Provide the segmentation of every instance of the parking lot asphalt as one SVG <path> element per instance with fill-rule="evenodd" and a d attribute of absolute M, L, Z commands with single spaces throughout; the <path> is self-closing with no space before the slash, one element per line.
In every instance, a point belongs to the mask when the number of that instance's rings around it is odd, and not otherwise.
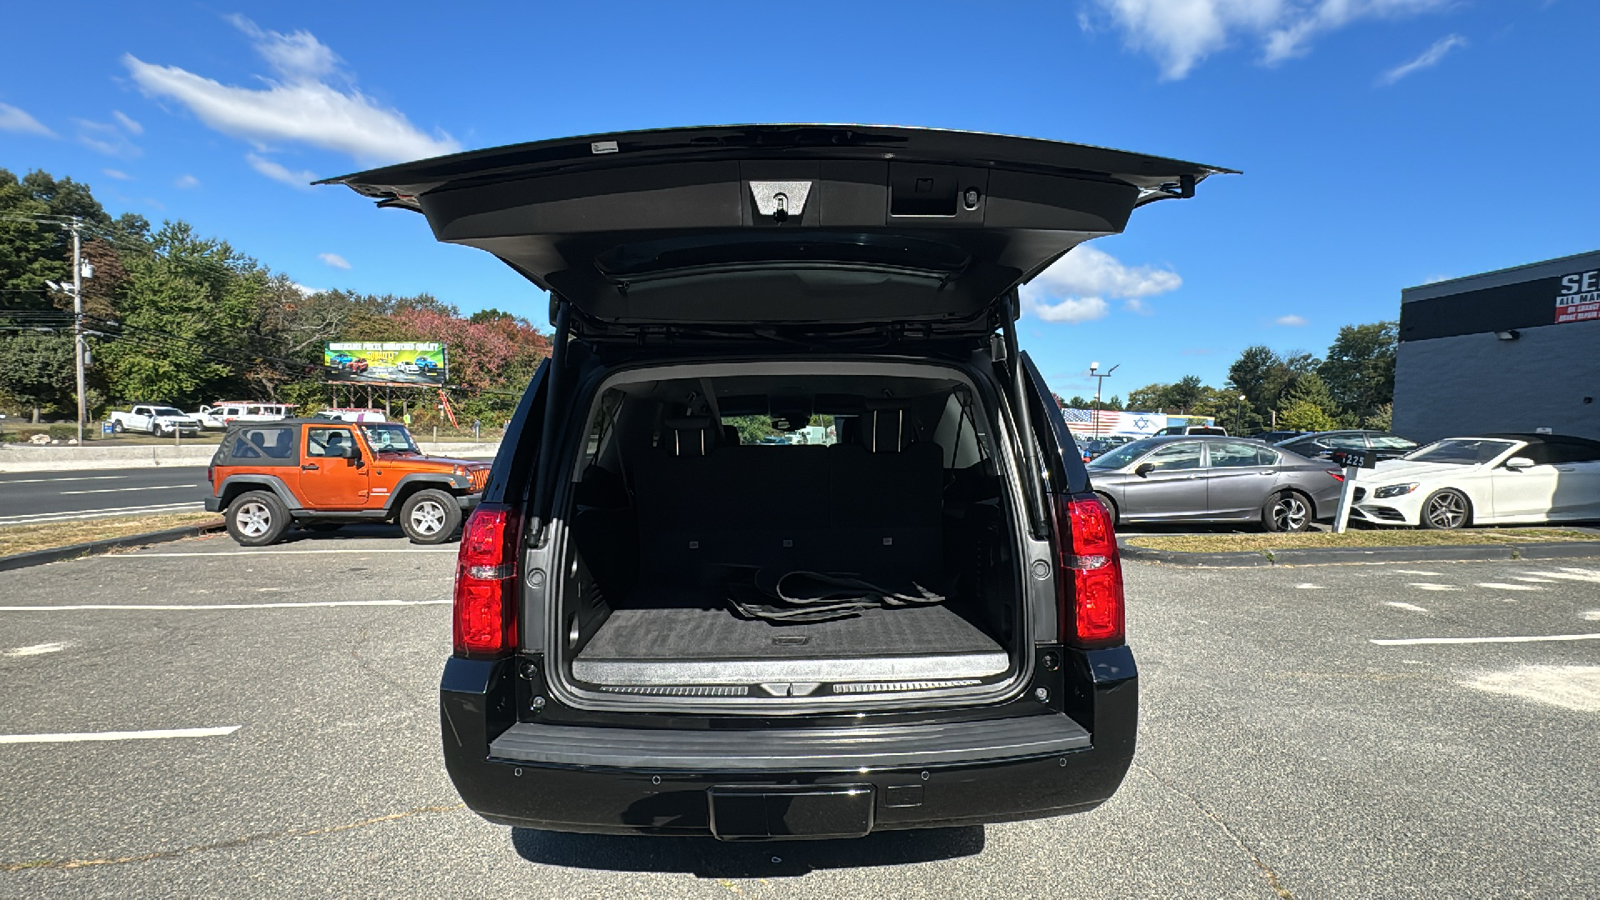
<path fill-rule="evenodd" d="M 120 514 L 143 514 L 200 510 L 204 499 L 209 493 L 204 466 L 165 466 L 122 469 L 0 473 L 0 525 L 28 524 L 103 516 L 110 510 Z"/>
<path fill-rule="evenodd" d="M 416 548 L 384 528 L 360 528 L 247 551 L 218 536 L 0 574 L 0 755 L 8 783 L 0 798 L 0 896 L 628 896 L 1273 897 L 1571 897 L 1600 895 L 1600 760 L 1600 562 L 1537 564 L 1507 562 L 1201 570 L 1128 563 L 1130 636 L 1142 670 L 1141 750 L 1121 792 L 1101 809 L 1077 817 L 926 833 L 881 833 L 859 841 L 732 845 L 711 841 L 557 835 L 490 826 L 462 808 L 441 767 L 435 689 L 449 638 L 448 597 L 454 547 Z"/>

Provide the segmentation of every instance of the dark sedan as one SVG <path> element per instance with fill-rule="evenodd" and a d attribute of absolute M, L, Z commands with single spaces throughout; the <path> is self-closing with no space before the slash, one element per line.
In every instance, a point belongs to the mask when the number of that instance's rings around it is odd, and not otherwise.
<path fill-rule="evenodd" d="M 1311 459 L 1327 459 L 1334 450 L 1371 450 L 1377 460 L 1394 459 L 1405 455 L 1420 446 L 1415 442 L 1394 434 L 1381 431 L 1353 429 L 1305 434 L 1291 439 L 1274 442 L 1276 446 Z"/>
<path fill-rule="evenodd" d="M 1192 435 L 1153 437 L 1127 444 L 1093 460 L 1088 466 L 1093 487 L 1121 522 L 1260 522 L 1268 531 L 1305 531 L 1317 520 L 1333 518 L 1343 478 L 1340 469 L 1258 441 L 1240 438 Z"/>

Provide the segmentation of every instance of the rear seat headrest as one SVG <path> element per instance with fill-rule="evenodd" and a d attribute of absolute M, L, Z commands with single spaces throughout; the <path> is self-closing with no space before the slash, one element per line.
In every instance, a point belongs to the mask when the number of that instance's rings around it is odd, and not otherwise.
<path fill-rule="evenodd" d="M 665 419 L 664 425 L 671 433 L 670 439 L 666 442 L 668 450 L 675 456 L 690 455 L 703 456 L 707 454 L 716 440 L 715 436 L 708 438 L 707 433 L 712 423 L 709 416 L 690 416 L 676 417 L 670 416 Z"/>
<path fill-rule="evenodd" d="M 898 452 L 904 448 L 914 433 L 904 408 L 871 409 L 866 415 L 866 443 L 870 451 L 875 453 L 890 452 Z"/>

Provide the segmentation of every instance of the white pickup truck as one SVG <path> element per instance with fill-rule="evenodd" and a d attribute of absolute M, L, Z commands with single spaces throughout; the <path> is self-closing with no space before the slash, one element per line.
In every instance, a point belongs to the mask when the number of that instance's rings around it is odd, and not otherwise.
<path fill-rule="evenodd" d="M 115 411 L 110 414 L 111 429 L 116 433 L 133 432 L 148 433 L 158 437 L 170 436 L 176 433 L 183 435 L 197 434 L 202 426 L 196 418 L 173 407 L 150 405 L 135 405 L 129 412 Z"/>

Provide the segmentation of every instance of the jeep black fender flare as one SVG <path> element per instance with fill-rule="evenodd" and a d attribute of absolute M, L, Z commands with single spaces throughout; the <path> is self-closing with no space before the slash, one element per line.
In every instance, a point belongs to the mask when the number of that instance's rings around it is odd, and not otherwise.
<path fill-rule="evenodd" d="M 464 493 L 470 491 L 470 477 L 455 475 L 451 473 L 414 473 L 402 477 L 391 490 L 389 497 L 385 501 L 385 510 L 397 512 L 406 497 L 418 490 L 429 487 L 439 488 L 454 493 Z"/>
<path fill-rule="evenodd" d="M 218 487 L 216 495 L 219 500 L 219 509 L 224 510 L 241 494 L 252 490 L 267 489 L 273 492 L 291 512 L 300 509 L 304 506 L 283 481 L 278 476 L 259 474 L 228 475 Z"/>

